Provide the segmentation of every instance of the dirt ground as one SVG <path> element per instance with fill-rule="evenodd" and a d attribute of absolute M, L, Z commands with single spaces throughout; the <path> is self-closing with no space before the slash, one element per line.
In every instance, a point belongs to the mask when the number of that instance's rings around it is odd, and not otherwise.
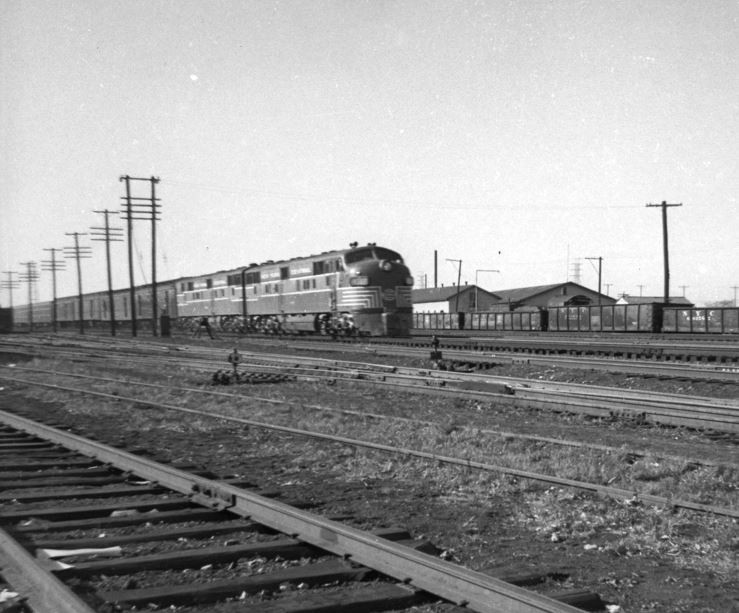
<path fill-rule="evenodd" d="M 315 513 L 346 516 L 348 522 L 360 527 L 401 526 L 437 545 L 442 557 L 497 576 L 539 572 L 560 573 L 545 585 L 531 588 L 551 592 L 589 590 L 600 594 L 613 612 L 725 613 L 739 610 L 739 527 L 734 519 L 641 504 L 499 475 L 432 464 L 425 461 L 400 458 L 223 423 L 196 424 L 176 415 L 97 402 L 94 413 L 75 396 L 48 402 L 49 395 L 1 380 L 0 408 L 10 410 L 20 407 L 41 418 L 51 418 L 85 435 L 131 449 L 146 450 L 159 461 L 198 465 L 222 476 L 241 476 L 263 488 L 280 490 L 282 500 L 307 504 Z M 401 394 L 390 394 L 386 409 L 401 414 L 409 410 L 418 418 L 449 419 L 451 411 L 455 421 L 549 436 L 581 436 L 581 440 L 648 450 L 655 454 L 670 453 L 737 462 L 736 447 L 730 442 L 716 442 L 703 434 L 686 430 L 641 427 L 626 423 L 603 423 L 570 416 L 521 411 L 485 416 L 478 402 L 460 400 L 446 403 L 443 416 L 432 402 L 414 405 Z M 671 391 L 709 395 L 710 384 L 669 382 L 595 373 L 560 372 L 555 369 L 526 369 L 518 365 L 494 373 L 603 384 L 671 386 Z M 309 389 L 310 396 L 322 404 L 360 403 L 379 394 L 349 384 Z M 259 385 L 259 393 L 289 394 L 285 385 Z M 727 481 L 716 486 L 737 489 L 736 472 L 726 471 Z M 727 393 L 728 386 L 713 383 L 716 392 Z M 17 356 L 0 356 L 0 363 L 17 360 Z M 142 413 L 131 420 L 130 410 Z"/>

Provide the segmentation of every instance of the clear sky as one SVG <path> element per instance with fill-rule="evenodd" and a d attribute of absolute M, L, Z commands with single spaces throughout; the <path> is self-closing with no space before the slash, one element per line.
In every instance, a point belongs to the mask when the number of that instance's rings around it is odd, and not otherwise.
<path fill-rule="evenodd" d="M 68 232 L 84 232 L 103 221 L 95 209 L 119 210 L 124 190 L 120 175 L 161 178 L 162 219 L 158 227 L 158 280 L 342 248 L 353 241 L 379 243 L 403 253 L 420 286 L 434 283 L 434 250 L 438 252 L 438 284 L 453 284 L 462 259 L 462 280 L 492 290 L 566 281 L 579 263 L 583 285 L 597 289 L 596 257 L 603 257 L 603 289 L 611 294 L 662 295 L 663 277 L 661 213 L 646 203 L 684 203 L 668 210 L 672 294 L 701 303 L 732 298 L 739 281 L 739 187 L 737 183 L 739 4 L 734 0 L 515 1 L 379 0 L 1 0 L 0 11 L 0 271 L 21 271 L 20 262 L 49 259 L 45 248 L 72 246 Z M 106 289 L 104 245 L 83 240 L 94 256 L 82 262 L 84 290 Z M 146 222 L 135 223 L 136 282 L 151 281 L 149 234 Z M 128 286 L 125 242 L 113 244 L 114 287 Z M 60 296 L 77 292 L 73 260 L 58 277 Z M 51 298 L 51 273 L 41 273 L 37 298 Z M 15 303 L 25 302 L 26 288 L 15 292 Z M 1 290 L 0 302 L 7 306 L 8 290 Z"/>

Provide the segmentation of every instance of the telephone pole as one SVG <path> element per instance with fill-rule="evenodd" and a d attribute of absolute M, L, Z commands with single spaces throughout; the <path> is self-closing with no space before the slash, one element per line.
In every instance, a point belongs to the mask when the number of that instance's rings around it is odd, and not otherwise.
<path fill-rule="evenodd" d="M 156 221 L 160 219 L 159 214 L 160 205 L 159 200 L 156 196 L 156 185 L 161 180 L 157 177 L 139 178 L 126 175 L 120 177 L 119 181 L 125 181 L 126 187 L 125 207 L 122 211 L 123 218 L 127 220 L 129 261 L 130 290 L 132 321 L 132 335 L 136 337 L 135 296 L 135 291 L 133 277 L 132 231 L 132 221 L 137 220 L 151 221 L 152 251 L 152 334 L 157 337 L 157 323 L 158 313 L 156 275 Z M 148 181 L 151 186 L 151 197 L 131 197 L 131 181 Z"/>
<path fill-rule="evenodd" d="M 4 289 L 8 289 L 9 297 L 9 306 L 12 311 L 13 305 L 13 290 L 19 287 L 18 280 L 13 278 L 13 275 L 17 275 L 17 272 L 13 271 L 3 271 L 3 273 L 7 275 L 7 279 L 0 281 L 0 287 Z"/>
<path fill-rule="evenodd" d="M 589 260 L 598 260 L 598 293 L 599 295 L 598 300 L 598 304 L 601 305 L 601 291 L 602 269 L 602 265 L 603 257 L 588 257 L 584 259 Z"/>
<path fill-rule="evenodd" d="M 57 295 L 56 272 L 65 268 L 65 264 L 64 260 L 58 261 L 56 257 L 57 252 L 62 252 L 62 249 L 54 248 L 46 248 L 42 250 L 51 252 L 51 259 L 42 261 L 42 270 L 51 271 L 52 273 L 52 288 L 53 292 L 52 311 L 52 322 L 53 330 L 56 334 L 58 330 L 57 303 Z"/>
<path fill-rule="evenodd" d="M 22 262 L 21 265 L 26 267 L 25 272 L 20 272 L 20 280 L 27 283 L 28 287 L 28 313 L 29 331 L 33 331 L 33 283 L 39 278 L 37 269 L 37 265 L 35 261 L 29 261 L 27 262 Z"/>
<path fill-rule="evenodd" d="M 459 301 L 460 285 L 461 275 L 462 259 L 451 259 L 447 258 L 447 261 L 459 264 L 458 265 L 458 271 L 457 288 L 455 308 L 455 312 L 459 313 Z"/>
<path fill-rule="evenodd" d="M 669 264 L 668 237 L 667 222 L 667 207 L 673 207 L 682 206 L 682 203 L 669 204 L 665 201 L 663 201 L 659 204 L 647 204 L 646 207 L 660 207 L 662 211 L 663 242 L 664 266 L 664 302 L 665 304 L 669 303 L 669 275 L 670 277 Z"/>
<path fill-rule="evenodd" d="M 81 267 L 80 260 L 90 258 L 91 256 L 91 248 L 86 246 L 80 247 L 79 242 L 79 236 L 87 234 L 85 233 L 73 232 L 71 233 L 64 233 L 68 236 L 73 236 L 75 243 L 73 247 L 64 247 L 64 253 L 66 258 L 72 258 L 76 259 L 78 282 L 79 310 L 79 314 L 80 334 L 84 334 L 84 307 L 81 274 Z"/>
<path fill-rule="evenodd" d="M 105 223 L 104 227 L 91 227 L 91 240 L 99 242 L 105 241 L 106 245 L 107 278 L 108 280 L 108 296 L 110 312 L 111 335 L 116 336 L 116 324 L 114 298 L 112 284 L 112 279 L 110 249 L 110 242 L 123 242 L 122 228 L 112 228 L 109 224 L 109 216 L 112 211 L 107 210 L 97 210 L 93 212 L 104 214 Z"/>

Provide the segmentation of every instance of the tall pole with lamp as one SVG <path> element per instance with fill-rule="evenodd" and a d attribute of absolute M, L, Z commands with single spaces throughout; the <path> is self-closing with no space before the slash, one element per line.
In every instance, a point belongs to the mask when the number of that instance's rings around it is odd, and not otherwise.
<path fill-rule="evenodd" d="M 499 273 L 500 271 L 496 269 L 476 269 L 475 274 L 475 311 L 479 311 L 478 287 L 478 273 L 481 272 Z"/>

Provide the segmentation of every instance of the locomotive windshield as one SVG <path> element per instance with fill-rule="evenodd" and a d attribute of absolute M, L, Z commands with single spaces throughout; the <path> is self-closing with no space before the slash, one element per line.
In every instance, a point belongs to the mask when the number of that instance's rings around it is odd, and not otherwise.
<path fill-rule="evenodd" d="M 381 260 L 385 260 L 393 262 L 401 263 L 403 262 L 402 258 L 398 253 L 388 249 L 380 247 L 369 247 L 357 249 L 351 252 L 345 253 L 345 260 L 347 265 L 361 261 L 374 259 Z"/>
<path fill-rule="evenodd" d="M 376 259 L 385 260 L 402 264 L 403 263 L 403 259 L 398 253 L 388 249 L 380 247 L 375 247 L 375 253 Z"/>
<path fill-rule="evenodd" d="M 372 248 L 368 247 L 366 248 L 358 249 L 351 252 L 345 253 L 345 260 L 346 264 L 350 264 L 366 260 L 374 259 Z"/>

